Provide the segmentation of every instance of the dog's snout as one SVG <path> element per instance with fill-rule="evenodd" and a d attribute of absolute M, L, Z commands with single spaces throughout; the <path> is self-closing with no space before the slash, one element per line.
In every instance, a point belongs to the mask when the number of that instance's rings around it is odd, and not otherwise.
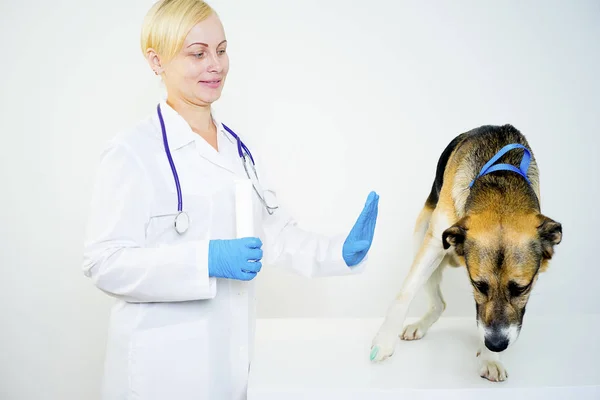
<path fill-rule="evenodd" d="M 485 341 L 485 345 L 490 351 L 495 352 L 502 352 L 508 347 L 509 343 L 509 338 L 505 335 L 498 331 L 494 331 L 487 335 L 486 334 Z"/>
<path fill-rule="evenodd" d="M 481 338 L 486 348 L 493 352 L 501 352 L 505 350 L 517 340 L 520 330 L 520 326 L 513 324 L 508 325 L 499 323 L 493 323 L 486 326 L 480 322 L 478 324 Z"/>

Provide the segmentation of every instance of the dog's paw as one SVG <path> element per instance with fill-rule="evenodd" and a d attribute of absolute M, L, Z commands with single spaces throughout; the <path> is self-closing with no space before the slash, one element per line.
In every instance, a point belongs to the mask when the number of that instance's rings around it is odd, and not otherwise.
<path fill-rule="evenodd" d="M 508 374 L 506 370 L 503 365 L 499 362 L 493 361 L 482 361 L 479 372 L 481 377 L 493 382 L 500 382 L 504 381 L 508 378 Z"/>
<path fill-rule="evenodd" d="M 407 325 L 404 329 L 402 335 L 400 336 L 402 340 L 406 340 L 408 341 L 421 339 L 426 333 L 427 331 L 426 327 L 422 323 L 417 322 L 417 323 Z"/>
<path fill-rule="evenodd" d="M 497 355 L 490 356 L 488 350 L 477 350 L 477 357 L 481 356 L 481 360 L 479 364 L 479 376 L 488 380 L 492 382 L 504 382 L 508 377 L 508 373 L 500 361 Z"/>
<path fill-rule="evenodd" d="M 479 373 L 481 377 L 493 382 L 501 382 L 505 381 L 508 377 L 507 371 L 501 362 L 499 354 L 491 352 L 487 348 L 483 347 L 477 351 L 477 357 L 480 358 L 480 368 Z"/>
<path fill-rule="evenodd" d="M 388 331 L 382 330 L 376 336 L 373 340 L 371 348 L 370 356 L 370 360 L 374 362 L 378 362 L 383 360 L 393 355 L 398 338 L 398 335 L 394 333 Z"/>

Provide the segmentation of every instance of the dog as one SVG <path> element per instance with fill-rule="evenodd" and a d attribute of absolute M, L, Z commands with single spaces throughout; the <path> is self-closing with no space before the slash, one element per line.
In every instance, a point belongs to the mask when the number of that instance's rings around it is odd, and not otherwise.
<path fill-rule="evenodd" d="M 480 376 L 494 382 L 507 380 L 508 374 L 500 359 L 500 353 L 513 344 L 520 334 L 527 303 L 539 275 L 547 269 L 556 247 L 562 241 L 562 224 L 540 213 L 539 171 L 534 155 L 524 135 L 511 124 L 501 126 L 484 125 L 458 135 L 447 146 L 439 157 L 434 182 L 414 227 L 414 257 L 410 270 L 394 300 L 389 307 L 384 320 L 372 342 L 370 359 L 376 363 L 393 355 L 399 335 L 402 340 L 416 340 L 422 338 L 445 310 L 446 304 L 439 288 L 444 267 L 465 267 L 471 282 L 476 308 L 476 321 L 482 344 L 477 354 L 480 359 Z M 428 311 L 414 324 L 403 326 L 408 309 L 417 292 L 423 287 L 429 302 Z"/>

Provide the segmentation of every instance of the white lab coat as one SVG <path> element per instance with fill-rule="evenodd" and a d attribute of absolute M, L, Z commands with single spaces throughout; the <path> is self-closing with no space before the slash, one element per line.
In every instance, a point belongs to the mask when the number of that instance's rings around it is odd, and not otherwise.
<path fill-rule="evenodd" d="M 177 195 L 173 176 L 163 146 L 160 125 L 156 111 L 132 129 L 118 134 L 103 151 L 94 186 L 84 252 L 83 271 L 98 288 L 116 299 L 110 318 L 101 398 L 108 400 L 245 400 L 254 335 L 254 282 L 208 278 L 208 244 L 211 239 L 236 238 L 234 179 L 247 177 L 237 151 L 236 141 L 215 119 L 218 129 L 218 152 L 192 130 L 181 116 L 162 100 L 161 105 L 171 152 L 181 182 L 183 207 L 190 216 L 191 226 L 181 237 L 173 228 L 174 215 L 177 211 Z M 263 268 L 276 267 L 287 268 L 309 277 L 353 274 L 362 271 L 366 260 L 350 269 L 342 259 L 342 248 L 346 235 L 327 237 L 304 231 L 281 208 L 270 216 L 255 195 L 255 232 L 263 242 Z M 259 177 L 265 189 L 269 189 L 257 155 L 253 152 Z M 252 151 L 245 137 L 236 132 Z"/>

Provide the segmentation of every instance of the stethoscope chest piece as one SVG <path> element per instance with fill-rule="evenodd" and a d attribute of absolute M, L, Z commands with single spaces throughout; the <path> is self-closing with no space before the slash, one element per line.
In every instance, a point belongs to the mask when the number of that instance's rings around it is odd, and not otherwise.
<path fill-rule="evenodd" d="M 182 211 L 180 212 L 179 212 L 175 218 L 174 223 L 175 230 L 176 230 L 178 234 L 183 234 L 188 230 L 190 223 L 189 217 L 187 213 Z"/>

